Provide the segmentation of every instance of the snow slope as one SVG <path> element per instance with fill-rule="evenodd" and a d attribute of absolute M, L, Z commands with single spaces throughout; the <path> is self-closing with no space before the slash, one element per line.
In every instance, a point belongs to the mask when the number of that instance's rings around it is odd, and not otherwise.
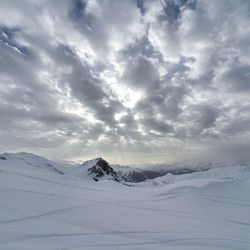
<path fill-rule="evenodd" d="M 5 159 L 9 163 L 12 165 L 20 165 L 20 164 L 24 167 L 28 165 L 29 166 L 35 167 L 40 169 L 41 171 L 45 171 L 50 170 L 48 171 L 56 172 L 61 174 L 65 171 L 65 167 L 61 164 L 51 161 L 43 157 L 36 155 L 35 155 L 31 153 L 22 152 L 18 153 L 6 153 L 0 154 L 0 159 Z"/>
<path fill-rule="evenodd" d="M 48 168 L 36 167 L 20 159 L 0 160 L 0 249 L 6 250 L 83 249 L 169 249 L 177 250 L 181 249 L 190 250 L 223 249 L 246 250 L 250 249 L 250 193 L 249 167 L 240 166 L 235 168 L 219 168 L 214 171 L 210 171 L 180 176 L 169 184 L 162 184 L 156 187 L 150 183 L 137 187 L 128 187 L 116 182 L 106 180 L 95 182 L 77 176 L 63 175 Z"/>
<path fill-rule="evenodd" d="M 92 180 L 92 176 L 89 176 L 88 172 L 88 168 L 89 169 L 95 166 L 98 161 L 98 158 L 96 158 L 85 162 L 84 163 L 74 167 L 70 169 L 69 167 L 66 171 L 67 176 L 68 175 L 82 177 L 86 179 Z"/>

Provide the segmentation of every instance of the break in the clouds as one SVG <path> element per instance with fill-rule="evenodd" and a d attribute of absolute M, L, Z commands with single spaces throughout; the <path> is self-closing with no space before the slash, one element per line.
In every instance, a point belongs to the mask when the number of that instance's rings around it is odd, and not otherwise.
<path fill-rule="evenodd" d="M 30 151 L 60 159 L 87 159 L 100 154 L 112 162 L 129 163 L 135 162 L 140 163 L 178 161 L 195 158 L 242 158 L 250 156 L 250 2 L 246 0 L 167 0 L 163 1 L 121 0 L 61 0 L 55 1 L 37 0 L 17 1 L 1 0 L 0 7 L 0 125 L 1 151 Z"/>

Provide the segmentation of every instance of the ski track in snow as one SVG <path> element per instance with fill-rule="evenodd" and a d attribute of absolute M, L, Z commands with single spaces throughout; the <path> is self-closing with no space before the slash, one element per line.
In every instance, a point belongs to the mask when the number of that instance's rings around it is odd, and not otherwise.
<path fill-rule="evenodd" d="M 47 212 L 46 213 L 38 214 L 31 216 L 30 216 L 19 218 L 7 220 L 4 220 L 0 221 L 0 224 L 7 224 L 12 223 L 25 221 L 29 220 L 40 219 L 44 217 L 46 218 L 51 216 L 56 215 L 62 214 L 72 210 L 84 207 L 85 206 L 73 206 L 75 207 L 64 208 Z"/>

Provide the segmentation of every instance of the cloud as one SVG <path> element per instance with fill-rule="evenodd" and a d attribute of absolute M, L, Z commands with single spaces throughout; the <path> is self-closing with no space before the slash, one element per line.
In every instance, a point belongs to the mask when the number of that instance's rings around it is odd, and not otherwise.
<path fill-rule="evenodd" d="M 113 53 L 122 49 L 131 43 L 137 38 L 143 35 L 144 31 L 143 26 L 140 21 L 141 14 L 139 9 L 137 8 L 136 1 L 126 1 L 118 2 L 114 0 L 104 1 L 72 1 L 72 5 L 69 11 L 69 18 L 74 21 L 75 26 L 88 41 L 90 45 L 100 59 L 103 58 L 107 59 L 114 56 Z"/>
<path fill-rule="evenodd" d="M 159 162 L 203 156 L 209 151 L 213 157 L 220 156 L 227 157 L 228 153 L 237 159 L 243 156 L 240 152 L 247 151 L 250 140 L 250 135 L 248 125 L 250 117 L 249 107 L 250 73 L 250 26 L 249 15 L 250 5 L 248 1 L 212 0 L 117 1 L 113 0 L 97 1 L 74 0 L 70 1 L 13 1 L 1 1 L 0 16 L 0 132 L 2 140 L 0 150 L 24 150 L 60 158 L 88 159 L 100 154 L 112 161 L 119 159 L 127 163 L 144 161 Z M 224 149 L 220 152 L 215 150 L 215 145 Z"/>
<path fill-rule="evenodd" d="M 222 75 L 220 80 L 223 82 L 224 82 L 225 86 L 229 91 L 236 92 L 240 92 L 249 91 L 250 89 L 250 65 L 238 65 L 234 68 L 231 68 L 224 73 Z"/>
<path fill-rule="evenodd" d="M 127 61 L 126 67 L 125 70 L 123 77 L 125 82 L 132 85 L 130 86 L 133 88 L 146 88 L 155 84 L 158 79 L 158 72 L 154 66 L 152 62 L 151 62 L 147 59 L 143 57 L 138 57 L 140 58 L 131 58 L 131 61 Z"/>

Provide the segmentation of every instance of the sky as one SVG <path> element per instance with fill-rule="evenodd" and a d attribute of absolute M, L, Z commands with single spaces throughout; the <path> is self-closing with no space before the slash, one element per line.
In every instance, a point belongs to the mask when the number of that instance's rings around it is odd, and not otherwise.
<path fill-rule="evenodd" d="M 59 160 L 85 160 L 100 156 L 113 163 L 128 164 L 141 164 L 183 162 L 188 160 L 227 159 L 244 159 L 250 156 L 250 0 L 244 0 L 144 0 L 38 0 L 0 0 L 0 152 L 19 151 L 31 152 Z"/>

